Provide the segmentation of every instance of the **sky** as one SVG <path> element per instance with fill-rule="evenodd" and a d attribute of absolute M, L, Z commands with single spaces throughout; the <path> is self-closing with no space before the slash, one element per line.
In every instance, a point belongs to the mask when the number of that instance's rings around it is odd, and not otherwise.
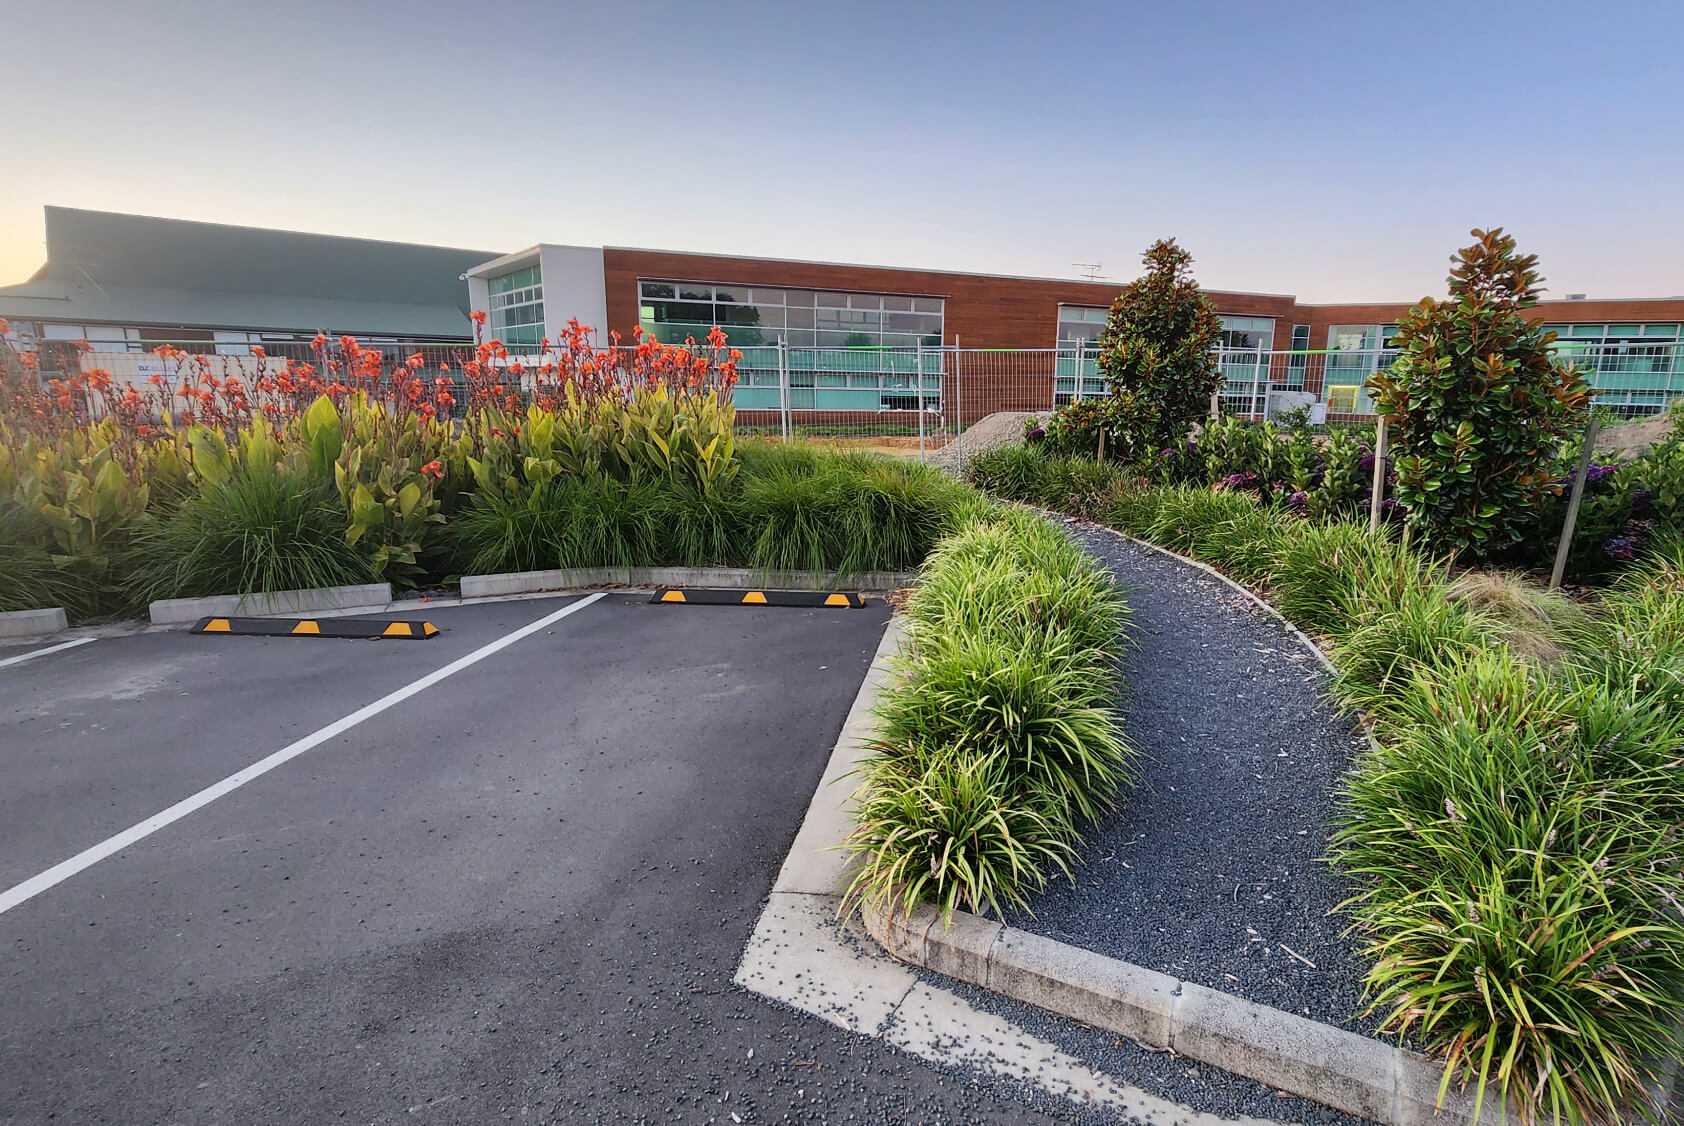
<path fill-rule="evenodd" d="M 1474 227 L 1505 226 L 1539 260 L 1551 296 L 1684 296 L 1684 3 L 1624 2 L 1181 0 L 1149 3 L 679 2 L 432 3 L 68 0 L 0 5 L 0 105 L 10 128 L 0 179 L 0 285 L 23 280 L 44 261 L 42 205 L 50 204 L 502 251 L 544 242 L 642 247 L 1060 277 L 1097 272 L 1120 283 L 1138 275 L 1140 251 L 1157 237 L 1174 236 L 1193 253 L 1198 280 L 1210 289 L 1296 294 L 1304 301 L 1400 301 L 1443 292 L 1448 258 Z"/>

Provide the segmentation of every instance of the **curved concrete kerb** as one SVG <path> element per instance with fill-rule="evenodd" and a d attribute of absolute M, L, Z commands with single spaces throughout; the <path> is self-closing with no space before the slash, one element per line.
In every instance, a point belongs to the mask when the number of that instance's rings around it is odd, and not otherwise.
<path fill-rule="evenodd" d="M 1175 1054 L 1206 1063 L 1387 1126 L 1460 1126 L 1474 1122 L 1472 1094 L 1452 1091 L 1442 1109 L 1434 1109 L 1443 1067 L 1422 1056 L 1386 1043 L 959 911 L 944 927 L 938 910 L 927 905 L 902 915 L 877 902 L 861 911 L 866 929 L 894 958 Z M 1484 1117 L 1502 1122 L 1502 1107 L 1488 1094 Z"/>

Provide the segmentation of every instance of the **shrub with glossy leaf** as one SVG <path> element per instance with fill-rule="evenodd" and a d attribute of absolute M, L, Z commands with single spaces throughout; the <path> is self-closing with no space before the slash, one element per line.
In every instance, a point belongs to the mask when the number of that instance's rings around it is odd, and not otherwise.
<path fill-rule="evenodd" d="M 1453 257 L 1448 302 L 1426 298 L 1404 318 L 1394 342 L 1400 353 L 1392 366 L 1370 378 L 1378 413 L 1391 418 L 1398 500 L 1408 511 L 1408 520 L 1438 549 L 1484 558 L 1522 542 L 1552 487 L 1555 448 L 1587 418 L 1591 389 L 1579 371 L 1556 361 L 1549 347 L 1555 336 L 1525 312 L 1537 304 L 1540 291 L 1536 255 L 1518 255 L 1515 240 L 1498 229 L 1471 232 L 1476 241 Z"/>
<path fill-rule="evenodd" d="M 1184 441 L 1190 426 L 1208 414 L 1211 396 L 1220 388 L 1224 379 L 1211 355 L 1221 332 L 1215 305 L 1190 276 L 1191 256 L 1172 239 L 1155 242 L 1144 254 L 1145 275 L 1126 286 L 1111 308 L 1107 325 L 1099 339 L 1099 367 L 1109 383 L 1112 401 L 1108 409 L 1107 432 L 1119 458 L 1142 462 Z"/>
<path fill-rule="evenodd" d="M 1114 664 L 1126 610 L 1108 577 L 1068 539 L 1031 513 L 998 512 L 982 517 L 938 547 L 924 566 L 924 581 L 907 605 L 908 640 L 896 663 L 895 681 L 878 699 L 878 728 L 858 791 L 859 825 L 847 846 L 865 860 L 846 897 L 849 911 L 863 900 L 935 901 L 948 913 L 961 903 L 977 911 L 998 910 L 1003 902 L 1023 907 L 1051 863 L 1067 869 L 1080 824 L 1106 809 L 1131 760 L 1110 707 L 1117 676 Z"/>

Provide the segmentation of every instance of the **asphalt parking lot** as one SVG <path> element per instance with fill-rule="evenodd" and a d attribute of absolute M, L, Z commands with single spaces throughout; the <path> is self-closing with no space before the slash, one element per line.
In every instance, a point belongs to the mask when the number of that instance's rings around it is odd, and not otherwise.
<path fill-rule="evenodd" d="M 144 633 L 104 639 L 0 670 L 0 1122 L 936 1121 L 1040 1121 L 1021 1103 L 736 990 L 730 976 L 877 644 L 889 611 L 652 605 L 636 594 L 439 607 L 425 615 L 445 632 L 430 641 L 347 641 Z M 157 827 L 156 816 L 196 794 L 201 803 Z"/>

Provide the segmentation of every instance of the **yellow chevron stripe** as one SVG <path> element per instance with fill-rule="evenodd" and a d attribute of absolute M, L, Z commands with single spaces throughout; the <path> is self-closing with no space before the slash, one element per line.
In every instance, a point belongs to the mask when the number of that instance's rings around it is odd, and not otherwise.
<path fill-rule="evenodd" d="M 319 624 L 313 620 L 305 620 L 297 623 L 294 628 L 290 631 L 293 635 L 320 635 L 321 631 Z"/>
<path fill-rule="evenodd" d="M 767 599 L 764 593 L 757 591 L 749 591 L 744 594 L 741 600 L 741 604 L 756 604 L 763 605 L 767 604 Z"/>

